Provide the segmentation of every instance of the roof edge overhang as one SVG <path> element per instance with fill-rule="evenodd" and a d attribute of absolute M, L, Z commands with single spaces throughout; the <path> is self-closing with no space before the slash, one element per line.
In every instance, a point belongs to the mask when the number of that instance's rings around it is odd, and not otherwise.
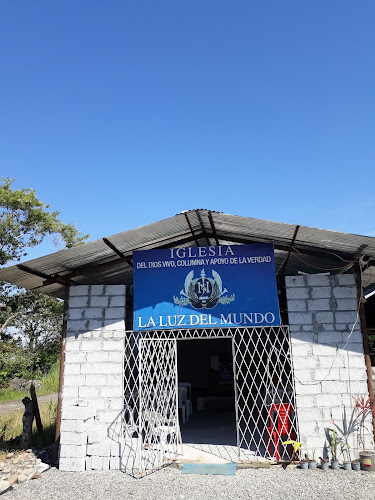
<path fill-rule="evenodd" d="M 0 280 L 50 295 L 63 297 L 65 285 L 129 282 L 129 278 L 132 274 L 132 256 L 134 251 L 183 246 L 205 246 L 225 244 L 246 244 L 266 242 L 273 243 L 279 259 L 278 273 L 283 274 L 295 274 L 296 261 L 303 270 L 309 267 L 324 270 L 348 271 L 360 257 L 367 256 L 369 266 L 375 261 L 375 238 L 340 232 L 226 214 L 205 209 L 197 209 L 183 212 L 172 217 L 68 249 L 57 252 L 0 270 Z"/>

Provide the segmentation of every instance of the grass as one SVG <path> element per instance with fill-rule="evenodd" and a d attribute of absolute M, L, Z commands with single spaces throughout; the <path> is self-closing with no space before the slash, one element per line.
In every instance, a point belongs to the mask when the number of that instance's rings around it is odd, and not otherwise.
<path fill-rule="evenodd" d="M 22 424 L 23 410 L 3 416 L 0 416 L 0 460 L 4 459 L 9 452 L 19 450 L 19 442 L 23 427 Z M 55 434 L 56 419 L 57 403 L 50 402 L 39 406 L 40 414 L 44 430 L 44 446 L 48 446 L 54 442 Z M 33 425 L 32 443 L 35 447 L 38 443 L 36 425 L 34 420 Z"/>
<path fill-rule="evenodd" d="M 37 395 L 49 394 L 53 393 L 58 392 L 59 378 L 60 363 L 58 360 L 52 367 L 50 371 L 41 378 L 42 386 L 41 388 L 36 390 Z M 0 403 L 9 401 L 22 400 L 26 396 L 30 396 L 28 391 L 16 391 L 11 388 L 5 388 L 0 390 Z"/>

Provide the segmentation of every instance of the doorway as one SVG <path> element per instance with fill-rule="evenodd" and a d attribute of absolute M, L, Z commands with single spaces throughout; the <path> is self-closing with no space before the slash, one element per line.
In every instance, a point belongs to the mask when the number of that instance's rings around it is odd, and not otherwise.
<path fill-rule="evenodd" d="M 179 456 L 180 430 L 184 441 L 192 441 L 194 445 L 231 461 L 261 459 L 268 459 L 276 456 L 276 451 L 291 456 L 291 451 L 281 446 L 281 442 L 288 439 L 298 439 L 298 427 L 295 406 L 294 384 L 289 331 L 287 326 L 273 327 L 175 330 L 128 332 L 125 338 L 124 381 L 124 404 L 130 416 L 125 420 L 123 469 L 132 474 L 144 474 L 169 462 Z M 192 383 L 193 414 L 185 425 L 180 425 L 178 407 L 178 381 Z M 233 370 L 228 369 L 230 356 Z M 287 414 L 282 422 L 282 413 Z"/>
<path fill-rule="evenodd" d="M 231 456 L 237 452 L 237 443 L 234 370 L 232 343 L 232 338 L 224 338 L 191 340 L 187 342 L 177 342 L 177 355 L 178 377 L 179 383 L 187 384 L 193 412 L 187 416 L 184 423 L 180 414 L 180 424 L 184 453 L 191 454 L 190 447 L 215 455 L 224 459 L 231 460 Z"/>

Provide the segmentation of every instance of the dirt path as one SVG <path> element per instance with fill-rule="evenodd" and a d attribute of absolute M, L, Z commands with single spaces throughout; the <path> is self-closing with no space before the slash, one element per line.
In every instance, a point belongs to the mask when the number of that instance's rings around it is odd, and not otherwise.
<path fill-rule="evenodd" d="M 24 410 L 24 406 L 21 400 L 16 400 L 18 401 L 13 401 L 0 403 L 0 415 L 2 416 Z M 39 405 L 45 404 L 51 402 L 57 402 L 58 397 L 58 393 L 51 393 L 53 394 L 42 395 L 37 397 Z"/>

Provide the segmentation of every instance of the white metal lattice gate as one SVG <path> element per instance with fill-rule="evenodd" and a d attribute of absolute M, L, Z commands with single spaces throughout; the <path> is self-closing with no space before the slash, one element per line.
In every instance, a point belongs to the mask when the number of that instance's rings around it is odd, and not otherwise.
<path fill-rule="evenodd" d="M 237 440 L 236 459 L 255 457 L 273 458 L 277 457 L 291 458 L 291 448 L 281 446 L 281 441 L 298 438 L 298 428 L 295 407 L 294 383 L 289 330 L 287 326 L 272 327 L 174 330 L 136 332 L 126 332 L 124 370 L 124 410 L 123 425 L 124 443 L 121 468 L 132 475 L 141 476 L 164 465 L 178 457 L 178 446 L 181 442 L 178 413 L 177 341 L 182 340 L 226 338 L 232 339 L 233 364 L 235 384 L 235 403 Z"/>

